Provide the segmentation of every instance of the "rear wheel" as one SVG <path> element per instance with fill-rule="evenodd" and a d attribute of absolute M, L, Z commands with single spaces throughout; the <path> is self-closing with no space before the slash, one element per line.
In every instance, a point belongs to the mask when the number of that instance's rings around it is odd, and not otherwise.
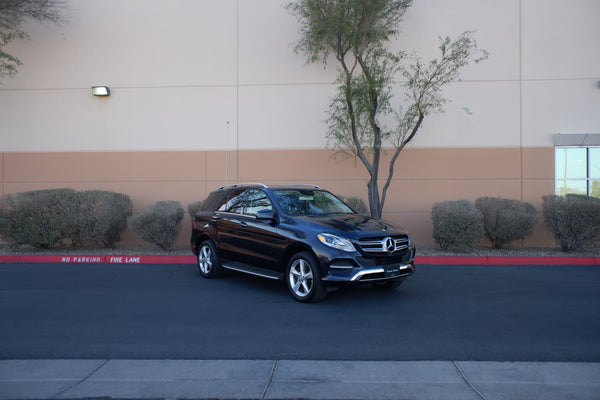
<path fill-rule="evenodd" d="M 205 240 L 207 241 L 202 242 L 198 250 L 197 261 L 198 268 L 201 275 L 206 278 L 213 278 L 222 275 L 223 269 L 219 261 L 216 253 L 216 249 L 213 242 L 209 240 Z"/>
<path fill-rule="evenodd" d="M 296 300 L 303 302 L 315 302 L 320 301 L 326 296 L 327 292 L 326 286 L 321 280 L 321 275 L 318 266 L 318 262 L 312 254 L 307 252 L 300 252 L 293 256 L 289 262 L 286 271 L 286 281 L 289 291 Z"/>

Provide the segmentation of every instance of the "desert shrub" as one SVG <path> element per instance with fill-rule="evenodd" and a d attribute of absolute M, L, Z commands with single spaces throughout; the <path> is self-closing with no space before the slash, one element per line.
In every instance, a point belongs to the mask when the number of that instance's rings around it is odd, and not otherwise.
<path fill-rule="evenodd" d="M 537 211 L 531 204 L 524 202 L 496 197 L 481 197 L 476 200 L 475 205 L 482 213 L 485 232 L 485 236 L 490 240 L 493 248 L 499 249 L 511 242 L 524 239 L 532 234 L 533 230 L 537 223 Z"/>
<path fill-rule="evenodd" d="M 95 245 L 99 244 L 105 247 L 113 247 L 120 239 L 120 234 L 127 228 L 127 219 L 132 213 L 132 202 L 129 196 L 125 194 L 99 190 L 91 190 L 78 193 L 78 211 L 75 215 L 77 228 L 76 234 L 72 237 L 73 243 L 81 245 Z"/>
<path fill-rule="evenodd" d="M 358 213 L 368 215 L 369 213 L 369 209 L 363 199 L 359 197 L 355 196 L 350 196 L 346 197 L 346 196 L 337 195 L 337 197 L 341 199 L 345 203 L 353 210 Z"/>
<path fill-rule="evenodd" d="M 107 246 L 111 246 L 119 240 L 119 234 L 125 229 L 127 215 L 131 214 L 131 200 L 124 194 L 102 191 L 95 191 L 77 192 L 71 189 L 65 188 L 33 191 L 11 194 L 4 196 L 0 205 L 0 234 L 11 243 L 18 244 L 25 244 L 40 248 L 50 248 L 71 242 L 74 246 L 86 244 L 101 244 Z"/>
<path fill-rule="evenodd" d="M 552 233 L 563 251 L 573 251 L 582 248 L 595 246 L 600 238 L 600 199 L 583 195 L 568 194 L 565 196 L 549 195 L 543 197 L 543 215 L 545 224 Z"/>
<path fill-rule="evenodd" d="M 464 200 L 446 201 L 434 204 L 431 215 L 433 222 L 433 237 L 443 250 L 451 249 L 455 250 L 468 251 L 472 249 L 475 243 L 479 242 L 483 238 L 484 232 L 482 217 L 481 213 L 471 202 Z"/>
<path fill-rule="evenodd" d="M 66 239 L 71 237 L 74 231 L 72 211 L 76 202 L 76 193 L 73 189 L 48 189 L 5 195 L 2 202 L 2 235 L 9 241 L 16 244 L 26 244 L 41 248 L 51 248 L 61 243 Z"/>
<path fill-rule="evenodd" d="M 143 210 L 134 213 L 128 220 L 128 226 L 134 232 L 143 240 L 154 244 L 164 250 L 170 250 L 177 239 L 181 228 L 181 222 L 183 218 L 184 212 L 183 208 L 179 202 L 173 201 L 160 201 Z"/>
<path fill-rule="evenodd" d="M 188 212 L 193 221 L 197 213 L 201 208 L 204 202 L 204 200 L 199 200 L 201 201 L 198 201 L 188 204 Z"/>

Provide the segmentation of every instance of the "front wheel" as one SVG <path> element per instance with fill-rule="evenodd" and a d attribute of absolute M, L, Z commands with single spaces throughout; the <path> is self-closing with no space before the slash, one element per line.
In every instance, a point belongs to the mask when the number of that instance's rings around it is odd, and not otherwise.
<path fill-rule="evenodd" d="M 223 270 L 221 265 L 218 260 L 215 247 L 212 241 L 208 240 L 202 242 L 198 250 L 197 261 L 198 268 L 201 275 L 206 278 L 213 278 L 222 275 Z"/>
<path fill-rule="evenodd" d="M 326 296 L 327 292 L 326 286 L 322 281 L 317 259 L 310 253 L 306 252 L 300 252 L 293 256 L 289 262 L 286 271 L 286 281 L 289 291 L 296 300 L 303 302 L 315 302 L 320 301 Z"/>

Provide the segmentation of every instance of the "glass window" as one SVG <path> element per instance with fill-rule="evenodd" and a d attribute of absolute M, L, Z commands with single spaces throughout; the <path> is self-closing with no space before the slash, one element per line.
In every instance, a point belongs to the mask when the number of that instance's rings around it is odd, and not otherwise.
<path fill-rule="evenodd" d="M 555 151 L 555 193 L 559 195 L 576 194 L 590 195 L 596 197 L 600 197 L 600 147 L 557 147 Z"/>
<path fill-rule="evenodd" d="M 283 190 L 278 190 L 274 192 L 277 201 L 284 210 L 286 214 L 295 216 L 300 215 L 311 215 L 339 213 L 345 214 L 354 212 L 341 201 L 329 192 L 316 190 L 296 189 L 287 189 Z"/>
<path fill-rule="evenodd" d="M 212 211 L 216 210 L 220 207 L 226 196 L 227 192 L 223 191 L 216 191 L 212 192 L 204 202 L 201 208 L 202 211 Z"/>
<path fill-rule="evenodd" d="M 242 189 L 234 189 L 236 190 L 231 190 L 229 194 L 219 207 L 217 211 L 225 212 L 242 214 L 244 203 L 244 199 L 245 191 Z"/>
<path fill-rule="evenodd" d="M 600 179 L 600 147 L 593 148 L 589 148 L 589 175 L 591 179 L 596 179 L 596 180 Z"/>
<path fill-rule="evenodd" d="M 587 176 L 587 149 L 583 148 L 561 148 L 556 150 L 556 161 L 555 165 L 556 171 L 556 176 L 563 179 L 586 178 Z"/>
<path fill-rule="evenodd" d="M 258 213 L 258 211 L 265 210 L 272 210 L 272 204 L 265 192 L 258 190 L 253 189 L 248 191 L 247 200 L 247 205 L 246 209 L 245 214 L 256 216 Z"/>
<path fill-rule="evenodd" d="M 587 195 L 587 182 L 584 180 L 557 180 L 556 185 L 556 194 L 560 195 L 573 194 L 578 194 Z"/>

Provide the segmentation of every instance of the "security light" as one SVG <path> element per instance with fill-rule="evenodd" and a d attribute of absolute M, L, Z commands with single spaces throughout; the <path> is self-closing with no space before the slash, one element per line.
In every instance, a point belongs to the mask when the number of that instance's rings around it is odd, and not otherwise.
<path fill-rule="evenodd" d="M 92 91 L 92 94 L 95 96 L 110 96 L 110 90 L 108 86 L 93 86 L 91 87 Z"/>

